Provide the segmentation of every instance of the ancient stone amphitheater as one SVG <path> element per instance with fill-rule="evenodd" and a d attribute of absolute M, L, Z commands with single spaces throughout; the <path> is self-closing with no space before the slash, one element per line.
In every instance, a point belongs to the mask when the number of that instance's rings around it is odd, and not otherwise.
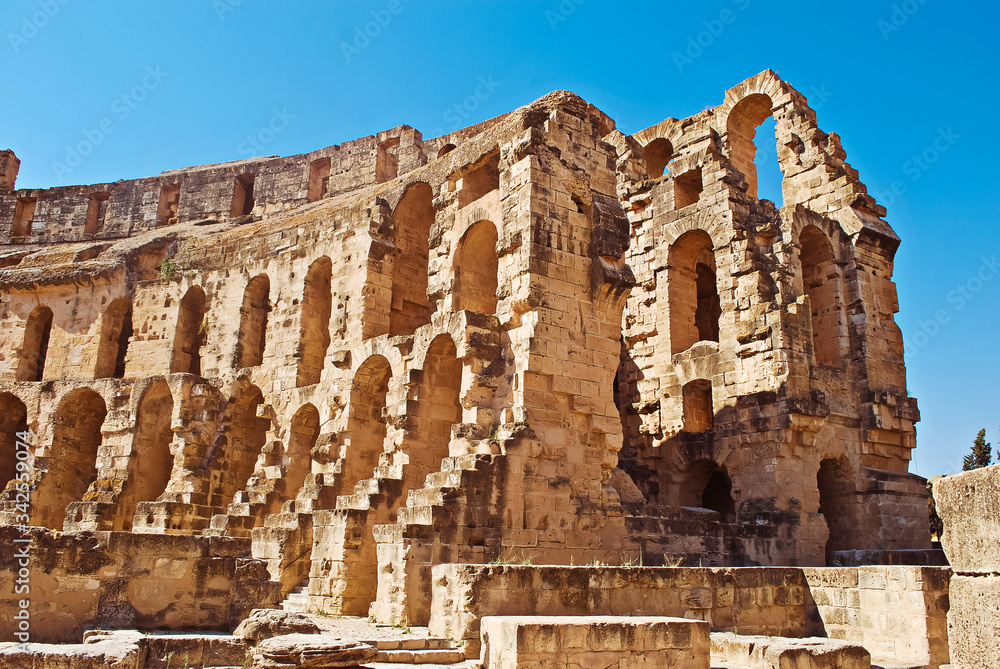
<path fill-rule="evenodd" d="M 0 154 L 0 485 L 1 638 L 0 655 L 0 667 L 169 666 L 166 640 L 202 649 L 190 666 L 242 666 L 211 643 L 236 645 L 255 666 L 344 666 L 270 661 L 243 639 L 191 633 L 231 630 L 255 608 L 295 608 L 414 637 L 377 640 L 381 660 L 432 661 L 436 648 L 492 666 L 620 666 L 708 666 L 795 667 L 940 666 L 948 662 L 949 569 L 940 550 L 931 550 L 926 481 L 907 472 L 919 413 L 908 395 L 892 270 L 899 239 L 849 163 L 837 135 L 822 131 L 803 96 L 768 70 L 727 91 L 720 106 L 625 136 L 607 115 L 573 94 L 559 91 L 501 117 L 431 140 L 407 125 L 304 155 L 262 158 L 169 171 L 151 178 L 41 190 L 14 190 L 19 161 L 10 150 Z M 758 125 L 774 116 L 784 206 L 758 198 L 755 160 Z"/>

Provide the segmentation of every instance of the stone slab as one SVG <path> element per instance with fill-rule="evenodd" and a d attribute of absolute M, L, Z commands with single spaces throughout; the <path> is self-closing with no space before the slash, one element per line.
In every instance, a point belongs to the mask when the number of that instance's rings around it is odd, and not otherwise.
<path fill-rule="evenodd" d="M 708 622 L 665 617 L 570 616 L 560 617 L 534 616 L 491 616 L 482 619 L 483 663 L 485 669 L 531 669 L 545 667 L 570 667 L 574 669 L 603 669 L 610 667 L 629 669 L 668 667 L 679 669 L 710 669 L 709 628 Z"/>

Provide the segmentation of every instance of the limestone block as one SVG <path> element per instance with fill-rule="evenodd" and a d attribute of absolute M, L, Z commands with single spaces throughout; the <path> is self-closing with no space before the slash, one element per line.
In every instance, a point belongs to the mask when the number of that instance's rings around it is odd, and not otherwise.
<path fill-rule="evenodd" d="M 933 482 L 933 491 L 937 512 L 945 526 L 941 542 L 952 568 L 957 572 L 1000 572 L 1000 464 L 937 479 Z"/>
<path fill-rule="evenodd" d="M 623 669 L 640 669 L 669 666 L 681 669 L 708 669 L 710 665 L 709 627 L 707 622 L 664 617 L 567 616 L 563 617 L 522 616 L 485 617 L 482 622 L 483 664 L 486 669 L 539 669 L 543 667 L 571 667 L 575 669 L 602 669 L 613 666 Z"/>
<path fill-rule="evenodd" d="M 956 575 L 951 578 L 950 593 L 951 606 L 948 615 L 948 639 L 951 651 L 951 660 L 955 669 L 995 669 L 1000 663 L 1000 575 L 976 576 Z"/>
<path fill-rule="evenodd" d="M 339 667 L 352 667 L 373 660 L 377 654 L 376 648 L 372 645 L 344 640 L 317 634 L 289 634 L 270 638 L 260 643 L 253 651 L 253 669 L 325 669 Z"/>

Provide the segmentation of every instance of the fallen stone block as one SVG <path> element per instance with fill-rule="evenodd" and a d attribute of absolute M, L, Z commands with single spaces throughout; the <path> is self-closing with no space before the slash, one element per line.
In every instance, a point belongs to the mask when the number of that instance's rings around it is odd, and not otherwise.
<path fill-rule="evenodd" d="M 748 636 L 725 632 L 711 633 L 711 654 L 713 665 L 720 663 L 743 669 L 869 669 L 871 665 L 870 654 L 862 646 L 838 640 L 812 637 L 799 639 L 759 636 Z"/>
<path fill-rule="evenodd" d="M 348 641 L 318 634 L 288 634 L 264 640 L 253 651 L 253 669 L 330 669 L 338 667 L 352 667 L 373 660 L 377 653 L 376 648 L 368 644 Z"/>

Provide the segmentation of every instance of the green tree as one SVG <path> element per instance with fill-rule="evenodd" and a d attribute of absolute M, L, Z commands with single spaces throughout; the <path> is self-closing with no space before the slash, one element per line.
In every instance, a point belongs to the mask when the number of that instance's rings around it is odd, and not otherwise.
<path fill-rule="evenodd" d="M 989 466 L 992 460 L 991 445 L 985 441 L 986 430 L 982 428 L 979 432 L 971 448 L 971 452 L 963 457 L 963 471 L 967 471 Z"/>

